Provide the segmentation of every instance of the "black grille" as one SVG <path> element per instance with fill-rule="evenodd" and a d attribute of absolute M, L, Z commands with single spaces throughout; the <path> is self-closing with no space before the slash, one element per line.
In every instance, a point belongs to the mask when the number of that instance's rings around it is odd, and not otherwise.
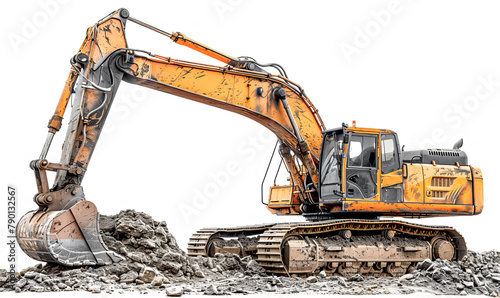
<path fill-rule="evenodd" d="M 458 157 L 460 155 L 459 152 L 455 151 L 447 150 L 428 150 L 429 154 L 429 155 L 440 156 L 454 157 Z"/>

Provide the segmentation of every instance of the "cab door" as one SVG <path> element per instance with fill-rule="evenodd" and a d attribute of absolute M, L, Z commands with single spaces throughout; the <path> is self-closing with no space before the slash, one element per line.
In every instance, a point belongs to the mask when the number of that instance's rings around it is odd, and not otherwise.
<path fill-rule="evenodd" d="M 345 175 L 346 191 L 346 198 L 359 199 L 370 199 L 376 197 L 378 192 L 377 180 L 378 166 L 378 156 L 377 152 L 378 146 L 378 136 L 376 135 L 362 134 L 352 133 L 349 139 L 349 143 L 347 157 L 347 162 Z"/>
<path fill-rule="evenodd" d="M 388 203 L 399 202 L 403 202 L 403 172 L 400 157 L 397 136 L 394 134 L 381 134 L 381 140 L 380 144 L 381 148 L 381 200 Z"/>

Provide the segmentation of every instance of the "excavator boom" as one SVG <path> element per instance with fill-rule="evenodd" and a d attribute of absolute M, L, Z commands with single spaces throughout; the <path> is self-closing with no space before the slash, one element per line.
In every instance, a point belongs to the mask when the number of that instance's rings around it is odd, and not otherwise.
<path fill-rule="evenodd" d="M 81 185 L 121 80 L 179 96 L 240 114 L 262 124 L 276 134 L 283 148 L 288 148 L 288 166 L 295 175 L 295 180 L 304 198 L 311 197 L 310 192 L 306 194 L 303 187 L 304 179 L 299 175 L 301 165 L 295 163 L 291 151 L 307 169 L 312 181 L 317 182 L 317 172 L 324 125 L 316 110 L 299 86 L 285 77 L 268 73 L 251 61 L 240 60 L 215 50 L 178 33 L 168 33 L 131 17 L 126 9 L 119 9 L 100 21 L 87 31 L 87 36 L 78 52 L 71 60 L 72 67 L 54 114 L 48 123 L 49 133 L 39 159 L 33 161 L 30 167 L 34 170 L 39 192 L 34 199 L 40 208 L 26 214 L 19 223 L 17 233 L 19 242 L 24 251 L 35 259 L 60 263 L 65 265 L 106 264 L 118 261 L 122 258 L 107 249 L 100 239 L 97 221 L 98 211 L 91 202 L 85 200 Z M 167 36 L 177 43 L 188 47 L 228 64 L 222 67 L 178 60 L 128 48 L 125 35 L 127 19 Z M 60 129 L 67 105 L 74 91 L 72 109 L 60 163 L 47 162 L 46 156 L 55 133 Z M 54 185 L 49 189 L 46 171 L 57 171 Z"/>

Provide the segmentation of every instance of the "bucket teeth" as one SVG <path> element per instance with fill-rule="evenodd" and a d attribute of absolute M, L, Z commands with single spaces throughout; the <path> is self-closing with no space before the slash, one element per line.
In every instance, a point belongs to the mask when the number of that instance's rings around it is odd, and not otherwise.
<path fill-rule="evenodd" d="M 32 211 L 23 216 L 19 222 L 17 229 L 17 236 L 18 242 L 23 251 L 31 257 L 37 260 L 48 262 L 53 262 L 68 266 L 101 265 L 108 265 L 125 259 L 115 252 L 109 250 L 103 242 L 99 233 L 98 216 L 97 210 L 94 204 L 90 201 L 82 200 L 66 210 L 42 212 L 38 211 Z"/>

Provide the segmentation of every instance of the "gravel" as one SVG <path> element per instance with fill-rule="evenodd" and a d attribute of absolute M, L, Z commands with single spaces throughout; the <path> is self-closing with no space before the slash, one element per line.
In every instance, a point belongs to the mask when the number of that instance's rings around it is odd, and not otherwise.
<path fill-rule="evenodd" d="M 85 291 L 96 293 L 107 293 L 131 291 L 146 293 L 150 291 L 162 292 L 169 296 L 179 296 L 189 294 L 222 295 L 229 294 L 251 294 L 266 293 L 291 294 L 295 293 L 312 294 L 398 294 L 424 293 L 454 295 L 487 295 L 498 298 L 500 291 L 500 251 L 494 250 L 481 253 L 470 251 L 462 261 L 454 262 L 443 260 L 430 261 L 426 260 L 418 264 L 415 270 L 399 278 L 387 277 L 375 277 L 355 275 L 348 278 L 337 276 L 328 276 L 324 271 L 315 276 L 302 278 L 267 275 L 257 262 L 248 257 L 241 257 L 231 254 L 217 254 L 214 258 L 200 257 L 191 257 L 179 248 L 175 239 L 169 232 L 166 223 L 153 220 L 149 215 L 131 210 L 125 210 L 116 215 L 100 217 L 101 236 L 108 248 L 120 253 L 127 260 L 107 266 L 75 268 L 52 264 L 40 264 L 27 268 L 16 274 L 15 280 L 8 280 L 7 271 L 0 269 L 0 291 L 30 292 Z"/>

